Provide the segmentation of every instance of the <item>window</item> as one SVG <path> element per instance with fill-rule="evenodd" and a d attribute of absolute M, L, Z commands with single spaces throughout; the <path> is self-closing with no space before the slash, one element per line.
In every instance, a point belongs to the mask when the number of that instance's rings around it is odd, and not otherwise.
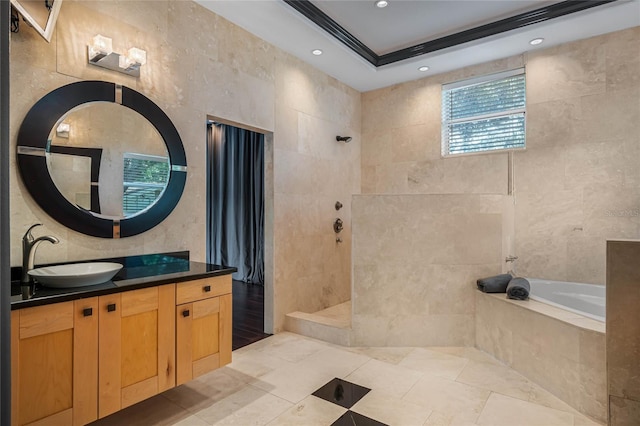
<path fill-rule="evenodd" d="M 124 153 L 123 194 L 123 215 L 127 217 L 138 213 L 150 206 L 160 197 L 168 182 L 169 172 L 169 161 L 167 157 L 132 153 Z"/>
<path fill-rule="evenodd" d="M 469 153 L 521 148 L 525 148 L 525 81 L 524 68 L 444 85 L 442 89 L 442 156 Z"/>

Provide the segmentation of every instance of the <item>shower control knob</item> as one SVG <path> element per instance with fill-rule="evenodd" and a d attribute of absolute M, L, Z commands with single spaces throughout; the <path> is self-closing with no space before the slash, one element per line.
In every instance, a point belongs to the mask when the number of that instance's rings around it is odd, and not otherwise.
<path fill-rule="evenodd" d="M 335 233 L 340 233 L 343 229 L 343 221 L 339 218 L 338 218 L 334 221 L 333 228 Z"/>
<path fill-rule="evenodd" d="M 335 206 L 336 211 L 340 210 L 343 206 L 342 202 L 336 201 Z"/>

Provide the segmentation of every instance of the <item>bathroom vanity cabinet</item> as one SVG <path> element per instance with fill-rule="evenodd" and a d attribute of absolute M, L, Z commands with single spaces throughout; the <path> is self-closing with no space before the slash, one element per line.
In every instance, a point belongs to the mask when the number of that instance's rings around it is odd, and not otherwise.
<path fill-rule="evenodd" d="M 174 317 L 176 285 L 171 284 L 103 296 L 99 297 L 99 391 L 98 417 L 101 418 L 141 401 L 175 386 L 175 321 Z"/>
<path fill-rule="evenodd" d="M 205 279 L 184 283 L 177 288 L 176 295 L 177 302 L 176 315 L 177 385 L 185 383 L 201 375 L 218 368 L 231 362 L 232 342 L 232 319 L 231 281 L 230 277 L 217 277 L 217 279 Z"/>
<path fill-rule="evenodd" d="M 12 426 L 29 424 L 40 425 L 82 425 L 97 419 L 98 401 L 98 297 L 85 299 L 12 311 L 11 316 L 12 410 Z"/>
<path fill-rule="evenodd" d="M 83 425 L 113 413 L 231 362 L 232 339 L 231 275 L 223 275 L 170 284 L 165 284 L 75 300 L 12 310 L 12 425 Z"/>

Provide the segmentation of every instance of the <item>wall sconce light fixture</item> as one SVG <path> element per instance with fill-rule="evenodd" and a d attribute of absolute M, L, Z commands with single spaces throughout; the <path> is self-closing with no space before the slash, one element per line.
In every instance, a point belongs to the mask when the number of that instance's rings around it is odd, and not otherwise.
<path fill-rule="evenodd" d="M 88 47 L 88 63 L 136 77 L 140 77 L 140 67 L 146 63 L 146 51 L 133 47 L 128 50 L 126 55 L 113 52 L 112 45 L 112 39 L 101 35 L 95 35 L 92 39 Z"/>
<path fill-rule="evenodd" d="M 69 138 L 70 128 L 70 124 L 68 123 L 62 122 L 57 126 L 56 131 L 56 136 L 62 138 Z"/>
<path fill-rule="evenodd" d="M 352 140 L 352 137 L 348 136 L 336 136 L 336 141 L 348 143 L 349 142 Z"/>

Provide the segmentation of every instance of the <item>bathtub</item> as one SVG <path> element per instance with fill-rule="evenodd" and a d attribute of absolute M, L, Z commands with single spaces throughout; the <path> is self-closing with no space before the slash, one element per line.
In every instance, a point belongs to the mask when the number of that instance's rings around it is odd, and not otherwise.
<path fill-rule="evenodd" d="M 575 409 L 604 423 L 607 417 L 606 354 L 605 286 L 527 278 L 531 285 L 530 299 L 524 301 L 508 299 L 504 293 L 486 293 L 476 290 L 476 347 L 490 354 L 554 395 Z"/>
<path fill-rule="evenodd" d="M 606 298 L 605 297 L 605 286 L 599 285 L 554 281 L 541 279 L 527 278 L 531 285 L 530 298 L 534 300 L 567 310 L 605 323 Z"/>

